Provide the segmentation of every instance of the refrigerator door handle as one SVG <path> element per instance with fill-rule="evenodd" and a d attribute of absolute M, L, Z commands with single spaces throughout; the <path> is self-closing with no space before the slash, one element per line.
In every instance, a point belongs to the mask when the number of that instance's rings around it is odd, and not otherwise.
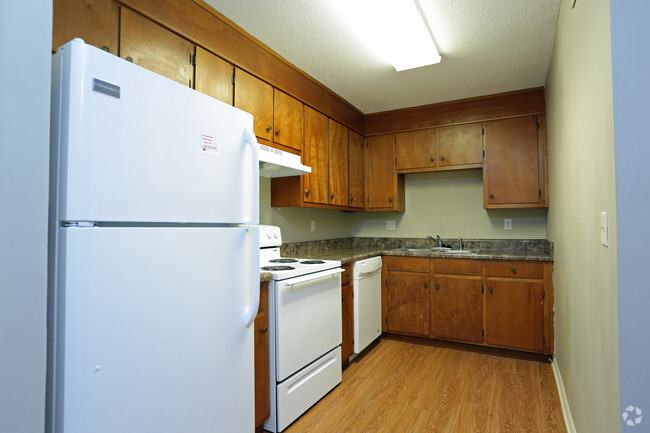
<path fill-rule="evenodd" d="M 259 153 L 259 146 L 255 134 L 248 128 L 244 128 L 244 139 L 251 148 L 252 161 L 251 166 L 251 210 L 250 221 L 244 221 L 248 224 L 257 224 L 259 220 Z"/>
<path fill-rule="evenodd" d="M 239 226 L 246 229 L 250 238 L 252 258 L 251 262 L 252 266 L 251 272 L 253 276 L 252 281 L 252 298 L 249 307 L 245 310 L 244 319 L 244 324 L 247 328 L 251 326 L 255 319 L 259 309 L 260 294 L 259 263 L 259 228 L 255 226 Z"/>

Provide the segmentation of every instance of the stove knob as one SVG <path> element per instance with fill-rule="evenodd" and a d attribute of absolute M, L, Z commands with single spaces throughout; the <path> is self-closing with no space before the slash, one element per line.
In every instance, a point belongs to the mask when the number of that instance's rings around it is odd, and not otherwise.
<path fill-rule="evenodd" d="M 279 236 L 277 232 L 274 232 L 273 235 L 275 239 L 278 239 Z"/>
<path fill-rule="evenodd" d="M 270 240 L 271 238 L 272 237 L 270 232 L 267 232 L 266 234 L 268 239 Z"/>

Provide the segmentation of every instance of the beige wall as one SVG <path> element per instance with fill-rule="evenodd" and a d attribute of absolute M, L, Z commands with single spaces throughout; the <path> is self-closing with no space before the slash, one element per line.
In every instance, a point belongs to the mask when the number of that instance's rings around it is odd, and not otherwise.
<path fill-rule="evenodd" d="M 444 238 L 473 238 L 546 239 L 546 209 L 523 209 L 489 210 L 483 208 L 482 169 L 430 173 L 407 174 L 405 187 L 406 211 L 402 213 L 395 212 L 361 213 L 352 215 L 352 235 L 356 237 L 424 237 L 438 234 Z M 396 231 L 386 231 L 386 220 L 396 220 Z M 504 218 L 512 218 L 512 230 L 504 230 Z"/>
<path fill-rule="evenodd" d="M 610 433 L 619 431 L 618 341 L 617 306 L 616 216 L 610 18 L 609 0 L 578 1 L 572 10 L 573 1 L 564 0 L 561 7 L 554 50 L 547 81 L 547 104 L 550 194 L 551 202 L 548 218 L 548 237 L 555 246 L 555 323 L 556 359 L 563 379 L 570 408 L 577 432 Z M 600 211 L 609 212 L 609 248 L 600 245 Z"/>
<path fill-rule="evenodd" d="M 350 214 L 334 210 L 307 208 L 270 208 L 270 179 L 260 177 L 260 224 L 276 225 L 280 227 L 282 231 L 283 242 L 293 242 L 350 237 Z M 312 220 L 316 221 L 316 232 L 310 232 Z"/>

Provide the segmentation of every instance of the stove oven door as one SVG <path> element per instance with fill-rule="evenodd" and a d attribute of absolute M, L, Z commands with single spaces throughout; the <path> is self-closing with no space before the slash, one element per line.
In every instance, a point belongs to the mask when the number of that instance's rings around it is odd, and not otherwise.
<path fill-rule="evenodd" d="M 280 382 L 341 344 L 342 340 L 341 275 L 343 269 L 337 268 L 276 282 L 275 308 L 276 380 Z"/>

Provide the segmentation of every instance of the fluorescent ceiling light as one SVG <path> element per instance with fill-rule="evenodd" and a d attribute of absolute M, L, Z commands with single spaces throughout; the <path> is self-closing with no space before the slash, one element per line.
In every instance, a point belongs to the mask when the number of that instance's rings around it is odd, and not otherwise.
<path fill-rule="evenodd" d="M 350 23 L 381 57 L 392 64 L 398 71 L 439 63 L 441 58 L 414 0 L 332 0 L 340 11 L 348 19 Z"/>

